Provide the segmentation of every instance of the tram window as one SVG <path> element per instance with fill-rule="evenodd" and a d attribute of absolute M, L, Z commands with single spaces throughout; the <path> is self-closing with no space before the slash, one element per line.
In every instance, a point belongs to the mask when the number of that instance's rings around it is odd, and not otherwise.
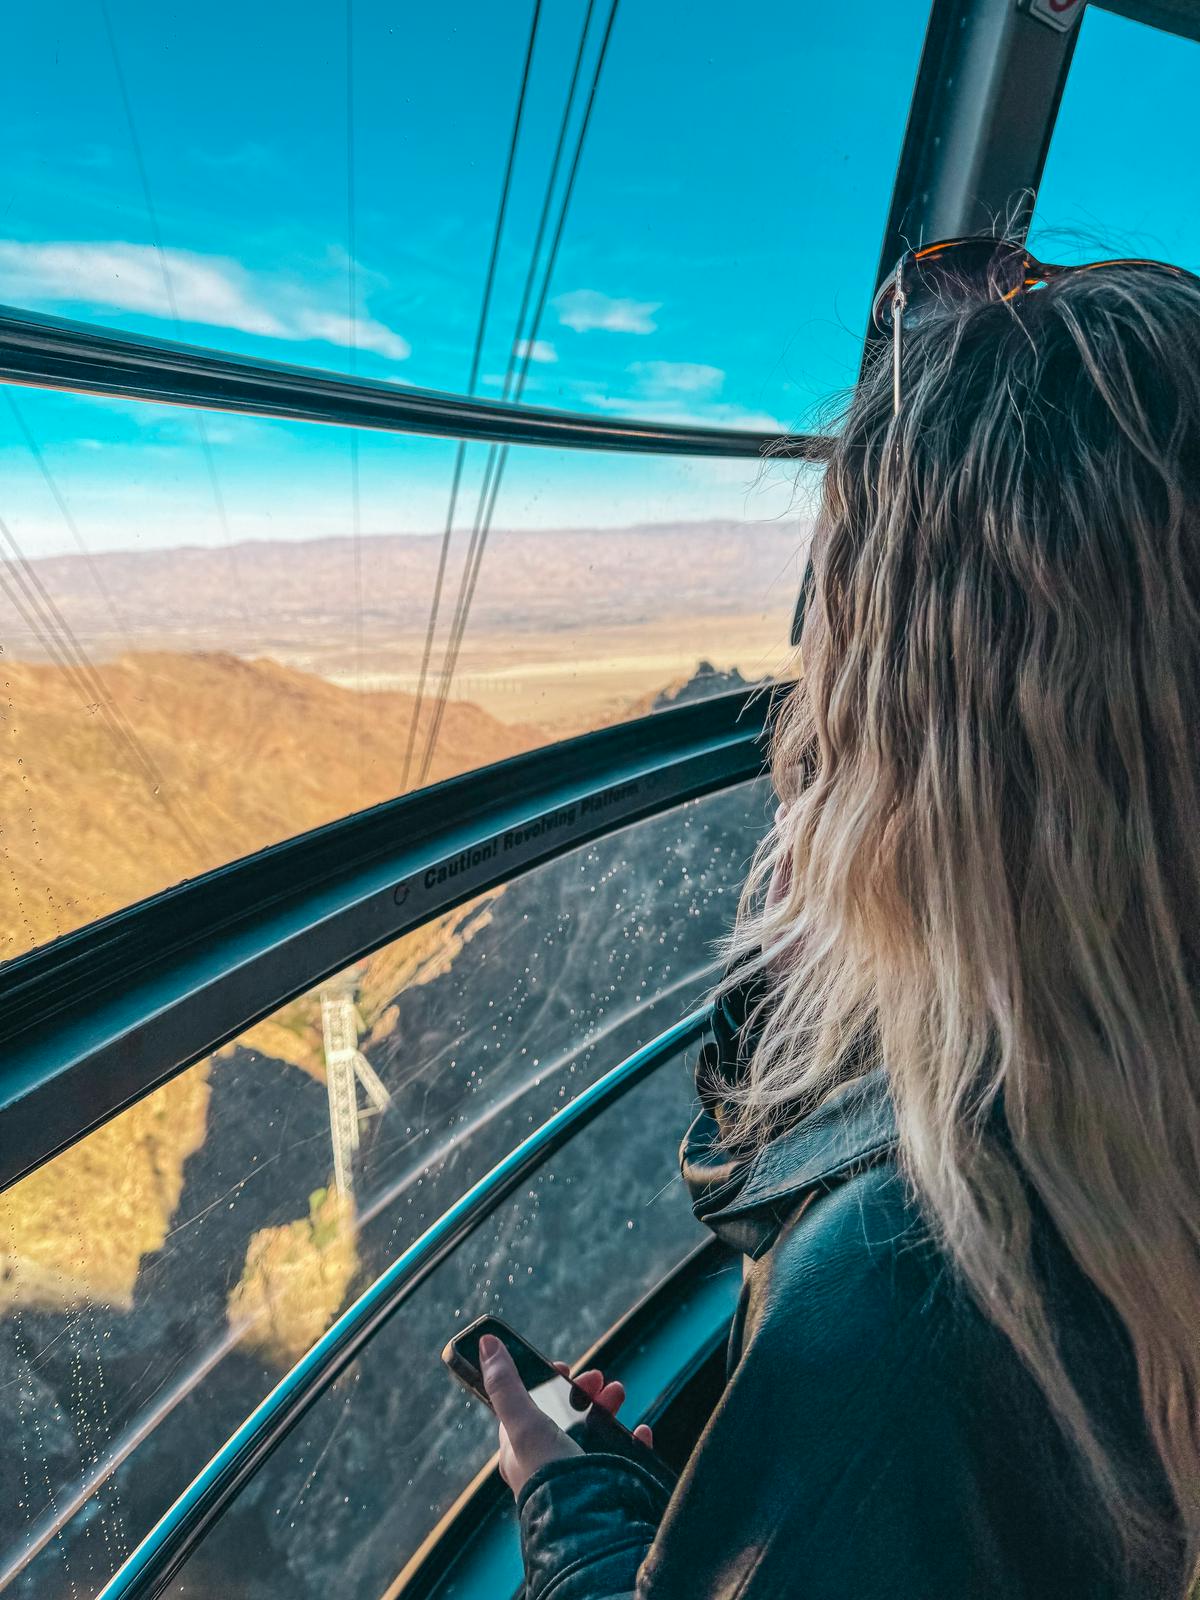
<path fill-rule="evenodd" d="M 1086 8 L 1039 192 L 1032 248 L 1041 259 L 1072 261 L 1115 255 L 1150 256 L 1200 271 L 1200 224 L 1189 198 L 1194 183 L 1190 146 L 1179 138 L 1179 107 L 1193 103 L 1200 89 L 1200 44 L 1091 6 Z"/>
<path fill-rule="evenodd" d="M 0 246 L 0 302 L 209 346 L 460 392 L 467 386 L 533 7 L 466 0 L 398 11 L 381 0 L 318 9 L 299 26 L 292 5 L 215 0 L 202 7 L 157 7 L 134 0 L 66 0 L 12 10 L 5 44 L 12 71 L 0 111 L 7 176 Z M 877 246 L 923 34 L 926 6 L 816 7 L 769 0 L 752 15 L 714 0 L 689 6 L 625 6 L 615 17 L 541 320 L 533 320 L 609 15 L 608 3 L 594 6 L 525 316 L 519 316 L 584 21 L 586 0 L 565 0 L 540 12 L 477 384 L 480 393 L 501 393 L 514 345 L 532 346 L 522 398 L 581 410 L 622 410 L 783 429 L 854 378 Z"/>
<path fill-rule="evenodd" d="M 559 858 L 400 940 L 270 1018 L 0 1196 L 0 1433 L 0 1587 L 43 1600 L 93 1593 L 219 1445 L 352 1297 L 479 1177 L 568 1098 L 689 1009 L 702 995 L 713 941 L 729 924 L 748 857 L 771 814 L 767 786 L 760 781 L 690 803 Z M 611 1304 L 599 1279 L 565 1278 L 595 1298 L 597 1320 L 611 1320 L 691 1237 L 685 1198 L 668 1193 L 651 1213 L 642 1205 L 666 1182 L 686 1113 L 686 1077 L 669 1063 L 636 1122 L 639 1151 L 619 1109 L 590 1132 L 591 1167 L 564 1153 L 534 1193 L 558 1186 L 595 1210 L 608 1242 L 570 1264 L 581 1275 L 619 1258 Z M 433 1303 L 452 1309 L 523 1274 L 539 1292 L 555 1256 L 564 1254 L 571 1213 L 554 1208 L 526 1239 L 531 1210 L 514 1200 L 490 1241 L 464 1247 L 419 1316 L 440 1417 L 458 1401 L 435 1366 L 446 1333 L 433 1330 Z M 335 1160 L 325 1042 L 341 1027 L 356 1036 L 369 1070 L 349 1082 L 363 1112 L 359 1147 Z M 576 1353 L 598 1332 L 557 1293 L 522 1319 L 538 1335 L 556 1313 Z M 492 1283 L 446 1287 L 486 1250 L 502 1252 L 483 1273 Z M 475 1458 L 449 1453 L 446 1482 L 461 1488 Z"/>
<path fill-rule="evenodd" d="M 810 499 L 792 464 L 769 479 L 757 463 L 511 449 L 464 627 L 453 628 L 490 447 L 469 448 L 427 673 L 422 674 L 456 443 L 22 390 L 0 395 L 0 458 L 4 478 L 0 578 L 0 800 L 0 952 L 7 958 L 184 879 L 404 791 L 698 693 L 713 693 L 772 673 L 787 661 L 787 627 L 798 586 Z"/>
<path fill-rule="evenodd" d="M 324 1600 L 334 1586 L 344 1596 L 376 1600 L 495 1450 L 496 1427 L 487 1412 L 448 1380 L 437 1355 L 450 1333 L 484 1311 L 503 1317 L 551 1355 L 573 1361 L 704 1239 L 681 1190 L 675 1156 L 677 1133 L 688 1117 L 690 1084 L 681 1059 L 666 1065 L 580 1134 L 424 1283 L 305 1418 L 196 1550 L 169 1593 L 176 1600 L 238 1591 L 247 1600 Z"/>

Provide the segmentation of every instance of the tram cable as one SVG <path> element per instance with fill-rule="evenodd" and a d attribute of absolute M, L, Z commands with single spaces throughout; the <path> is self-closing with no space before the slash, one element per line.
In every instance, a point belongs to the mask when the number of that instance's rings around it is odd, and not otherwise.
<path fill-rule="evenodd" d="M 8 545 L 18 586 L 15 590 L 11 581 L 4 583 L 5 593 L 52 661 L 59 665 L 79 692 L 85 705 L 98 704 L 116 740 L 151 783 L 153 793 L 165 804 L 163 796 L 169 793 L 167 781 L 129 719 L 110 697 L 99 670 L 51 598 L 10 527 L 0 521 L 3 541 Z M 28 448 L 76 546 L 84 560 L 114 628 L 131 654 L 134 647 L 128 623 L 119 609 L 82 534 L 31 427 L 9 386 L 5 386 L 5 399 Z M 200 835 L 171 813 L 192 846 L 201 845 Z"/>
<path fill-rule="evenodd" d="M 501 189 L 477 327 L 466 394 L 475 393 L 512 179 L 543 0 L 534 0 L 530 27 L 510 137 L 507 161 Z M 408 787 L 418 723 L 435 635 L 448 555 L 468 442 L 460 439 L 452 473 L 450 493 L 417 685 L 408 733 L 400 789 L 403 793 Z"/>
<path fill-rule="evenodd" d="M 180 318 L 172 277 L 166 261 L 157 211 L 135 119 L 107 0 L 97 0 L 109 46 L 116 82 L 128 129 L 169 312 L 178 334 L 180 330 Z M 198 438 L 230 567 L 232 588 L 248 631 L 251 623 L 224 498 L 220 485 L 205 417 L 201 410 L 195 408 L 194 415 Z"/>
<path fill-rule="evenodd" d="M 4 385 L 4 395 L 15 422 L 70 535 L 85 563 L 116 633 L 120 635 L 126 649 L 132 652 L 134 645 L 127 621 L 120 610 L 86 541 L 47 462 L 35 435 L 14 396 L 11 385 Z"/>
<path fill-rule="evenodd" d="M 513 340 L 508 351 L 501 399 L 508 401 L 511 396 L 521 342 L 550 215 L 596 1 L 588 0 L 543 201 L 534 241 L 530 254 Z M 485 511 L 496 466 L 498 447 L 494 444 L 489 447 L 468 548 L 461 576 L 448 638 L 451 642 L 459 637 L 463 626 L 463 605 L 470 575 L 474 571 Z M 433 754 L 428 745 L 422 762 L 421 782 L 425 781 Z M 431 727 L 440 724 L 441 688 L 439 684 L 438 705 Z M 442 678 L 444 682 L 450 643 L 443 661 Z"/>
<path fill-rule="evenodd" d="M 464 570 L 460 588 L 460 597 L 446 651 L 435 708 L 423 756 L 418 785 L 427 781 L 470 611 L 510 446 L 491 446 L 489 454 L 489 471 L 485 472 L 475 519 L 479 533 L 474 542 L 473 561 Z M 620 0 L 611 0 L 608 16 L 592 76 L 587 102 L 576 140 L 573 157 L 533 317 L 525 340 L 522 363 L 513 398 L 519 402 L 524 390 L 561 243 Z"/>
<path fill-rule="evenodd" d="M 0 587 L 48 656 L 80 695 L 84 706 L 96 708 L 119 747 L 123 748 L 150 786 L 152 794 L 174 822 L 199 861 L 208 856 L 208 844 L 169 793 L 163 775 L 131 725 L 111 699 L 95 665 L 49 593 L 6 521 L 0 516 L 0 541 L 9 549 L 10 557 L 0 560 Z"/>
<path fill-rule="evenodd" d="M 358 360 L 357 232 L 356 225 L 354 56 L 353 52 L 354 0 L 345 0 L 345 62 L 347 249 L 347 288 L 350 373 L 356 375 Z M 364 708 L 362 700 L 364 647 L 359 429 L 351 428 L 349 442 L 351 493 L 353 579 L 355 615 L 356 747 L 360 805 L 364 795 Z"/>

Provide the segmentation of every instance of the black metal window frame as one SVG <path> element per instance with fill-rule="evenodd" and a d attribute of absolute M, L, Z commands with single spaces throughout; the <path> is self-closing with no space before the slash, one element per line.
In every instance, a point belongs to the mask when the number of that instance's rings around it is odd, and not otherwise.
<path fill-rule="evenodd" d="M 1024 9 L 1020 0 L 933 0 L 879 258 L 876 286 L 891 272 L 904 249 L 938 239 L 993 231 L 1001 221 L 1020 236 L 1027 230 L 1077 36 L 1079 24 L 1061 33 Z M 868 327 L 865 360 L 878 348 L 876 334 Z"/>
<path fill-rule="evenodd" d="M 1060 32 L 1031 13 L 1026 0 L 933 0 L 875 277 L 877 289 L 905 248 L 938 239 L 992 231 L 1002 222 L 1020 237 L 1028 230 L 1086 5 L 1071 28 Z M 1088 0 L 1089 5 L 1182 37 L 1200 40 L 1200 7 L 1195 0 Z M 867 359 L 874 347 L 873 330 L 867 329 Z"/>
<path fill-rule="evenodd" d="M 0 1188 L 10 1184 L 272 1011 L 354 961 L 479 893 L 606 834 L 761 773 L 772 696 L 760 687 L 690 703 L 535 750 L 381 804 L 198 877 L 13 960 L 0 969 Z"/>
<path fill-rule="evenodd" d="M 994 231 L 1000 223 L 1022 238 L 1028 230 L 1084 13 L 1069 30 L 1057 31 L 1032 14 L 1024 0 L 932 0 L 875 277 L 877 290 L 906 248 L 939 239 Z M 1091 5 L 1180 36 L 1200 40 L 1200 7 L 1195 0 L 1087 0 Z M 863 368 L 880 353 L 879 336 L 869 325 L 865 329 Z M 792 643 L 800 638 L 807 585 L 802 584 L 793 618 Z"/>

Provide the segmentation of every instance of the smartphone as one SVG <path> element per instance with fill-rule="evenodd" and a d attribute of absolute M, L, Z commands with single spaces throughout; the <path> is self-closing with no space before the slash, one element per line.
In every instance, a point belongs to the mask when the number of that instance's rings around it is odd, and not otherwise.
<path fill-rule="evenodd" d="M 594 1403 L 588 1393 L 562 1374 L 545 1357 L 503 1321 L 493 1316 L 482 1316 L 452 1338 L 442 1350 L 442 1360 L 456 1378 L 483 1404 L 489 1404 L 481 1372 L 479 1341 L 485 1333 L 497 1337 L 509 1351 L 519 1376 L 537 1406 L 585 1450 L 623 1454 L 647 1468 L 670 1493 L 676 1477 L 661 1457 L 624 1427 L 607 1409 Z"/>

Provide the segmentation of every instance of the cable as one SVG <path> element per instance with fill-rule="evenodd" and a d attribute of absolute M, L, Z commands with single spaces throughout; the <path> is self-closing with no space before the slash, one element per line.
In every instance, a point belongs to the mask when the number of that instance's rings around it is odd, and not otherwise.
<path fill-rule="evenodd" d="M 509 399 L 518 358 L 518 354 L 543 245 L 590 30 L 595 0 L 588 0 L 551 166 L 545 188 L 542 207 L 528 265 L 513 340 L 507 356 L 502 395 L 503 400 Z M 449 637 L 453 639 L 460 631 L 463 603 L 471 572 L 474 568 L 483 517 L 497 461 L 498 447 L 493 444 L 489 448 L 466 558 L 460 579 Z"/>
<path fill-rule="evenodd" d="M 178 334 L 180 326 L 180 318 L 172 279 L 166 260 L 157 213 L 127 85 L 106 0 L 97 0 L 108 42 L 119 94 L 125 115 L 170 315 Z M 233 593 L 236 597 L 248 630 L 251 624 L 225 504 L 220 488 L 205 417 L 201 411 L 194 410 L 193 415 L 230 566 Z"/>
<path fill-rule="evenodd" d="M 111 620 L 115 631 L 121 635 L 128 651 L 134 648 L 128 625 L 111 594 L 92 553 L 87 546 L 22 410 L 18 406 L 10 385 L 4 385 L 5 398 L 30 452 L 76 546 L 82 555 Z"/>
<path fill-rule="evenodd" d="M 354 0 L 345 0 L 346 120 L 347 272 L 350 373 L 357 373 L 357 237 L 356 233 L 354 56 L 353 51 Z M 364 648 L 359 433 L 355 427 L 349 430 L 352 522 L 353 577 L 355 614 L 356 746 L 360 805 L 364 797 L 364 709 L 362 701 Z"/>
<path fill-rule="evenodd" d="M 107 689 L 88 652 L 70 629 L 7 524 L 0 524 L 20 569 L 21 590 L 27 596 L 27 604 L 37 606 L 40 597 L 40 625 L 22 608 L 21 601 L 7 588 L 10 599 L 54 661 L 66 670 L 87 704 L 96 703 L 106 707 L 106 719 L 115 724 L 114 735 L 148 777 L 156 794 L 166 790 L 166 780 L 132 725 L 114 702 L 106 702 Z M 99 592 L 115 628 L 131 652 L 134 648 L 127 624 L 109 590 L 36 439 L 10 388 L 5 386 L 5 397 L 28 447 Z M 76 658 L 60 656 L 61 646 L 54 632 L 56 625 L 70 639 Z"/>
<path fill-rule="evenodd" d="M 618 7 L 620 0 L 611 0 L 608 17 L 592 77 L 588 98 L 576 143 L 571 166 L 533 320 L 530 327 L 515 395 L 518 401 L 523 392 L 565 226 Z M 508 455 L 508 445 L 499 451 L 488 489 L 490 497 L 482 523 L 473 565 L 466 578 L 456 631 L 449 640 L 434 714 L 422 761 L 419 786 L 427 781 L 480 569 L 500 484 Z"/>
<path fill-rule="evenodd" d="M 502 398 L 508 399 L 517 350 L 520 343 L 549 216 L 584 57 L 596 0 L 588 0 L 569 87 L 531 255 L 518 314 L 513 349 L 509 352 Z M 530 355 L 527 347 L 526 362 Z"/>
<path fill-rule="evenodd" d="M 12 553 L 12 561 L 0 563 L 0 586 L 55 665 L 60 667 L 87 707 L 96 707 L 117 744 L 123 747 L 149 783 L 153 795 L 165 809 L 195 853 L 197 860 L 204 860 L 209 853 L 207 843 L 168 794 L 162 774 L 134 730 L 115 705 L 108 700 L 103 680 L 29 561 L 7 523 L 0 516 L 0 537 Z"/>
<path fill-rule="evenodd" d="M 508 154 L 497 213 L 473 351 L 467 390 L 468 396 L 475 393 L 508 201 L 543 0 L 534 0 L 531 23 L 510 137 Z M 421 663 L 407 741 L 400 792 L 407 790 L 418 723 L 436 627 L 446 566 L 466 451 L 466 441 L 460 441 L 452 474 L 450 495 Z"/>

